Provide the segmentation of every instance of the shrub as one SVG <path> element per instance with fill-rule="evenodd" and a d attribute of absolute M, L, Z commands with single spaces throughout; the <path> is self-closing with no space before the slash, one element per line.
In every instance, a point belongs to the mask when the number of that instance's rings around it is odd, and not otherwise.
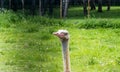
<path fill-rule="evenodd" d="M 78 28 L 83 28 L 87 29 L 96 28 L 120 28 L 120 21 L 117 21 L 117 22 L 113 20 L 103 19 L 87 19 L 83 21 L 83 22 L 76 25 Z"/>
<path fill-rule="evenodd" d="M 48 18 L 40 16 L 33 16 L 35 17 L 30 16 L 27 20 L 34 23 L 47 26 L 63 26 L 64 24 L 64 22 L 63 21 L 52 18 Z"/>

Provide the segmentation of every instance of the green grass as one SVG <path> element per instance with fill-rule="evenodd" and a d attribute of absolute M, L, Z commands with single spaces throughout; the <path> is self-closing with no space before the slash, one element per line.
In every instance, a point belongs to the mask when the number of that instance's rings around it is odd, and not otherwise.
<path fill-rule="evenodd" d="M 118 31 L 119 33 L 119 29 L 117 30 L 118 29 L 111 30 L 113 29 L 94 29 L 90 30 L 80 29 L 81 30 L 76 30 L 73 32 L 70 33 L 75 37 L 71 37 L 71 47 L 70 45 L 71 51 L 71 58 L 73 70 L 73 72 L 90 72 L 88 71 L 93 72 L 108 72 L 116 70 L 115 71 L 115 72 L 119 72 L 120 71 L 118 62 L 116 60 L 119 56 L 119 48 L 120 50 L 119 43 L 120 43 L 119 40 L 120 39 L 118 34 L 115 32 Z"/>
<path fill-rule="evenodd" d="M 120 72 L 120 33 L 119 8 L 117 7 L 112 7 L 112 11 L 108 12 L 109 15 L 106 15 L 107 13 L 104 6 L 104 12 L 102 13 L 97 13 L 96 11 L 92 11 L 91 14 L 94 13 L 94 16 L 91 16 L 91 19 L 88 19 L 83 16 L 81 10 L 80 15 L 81 16 L 79 19 L 79 7 L 69 8 L 69 15 L 66 19 L 62 20 L 58 19 L 35 16 L 27 16 L 29 17 L 20 14 L 16 14 L 12 12 L 7 11 L 4 13 L 0 13 L 0 65 L 0 72 L 63 72 L 63 66 L 62 59 L 61 46 L 60 42 L 58 38 L 52 35 L 53 32 L 58 30 L 59 29 L 67 29 L 70 33 L 70 48 L 71 68 L 72 72 Z"/>

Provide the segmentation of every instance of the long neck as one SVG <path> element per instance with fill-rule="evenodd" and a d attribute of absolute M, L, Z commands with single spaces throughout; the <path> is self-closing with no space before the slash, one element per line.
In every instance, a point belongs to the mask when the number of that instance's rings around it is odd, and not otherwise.
<path fill-rule="evenodd" d="M 69 39 L 67 40 L 62 40 L 62 46 L 63 50 L 62 48 L 63 54 L 63 58 L 64 68 L 64 72 L 70 72 L 70 60 L 69 51 L 69 47 L 68 42 L 69 44 Z"/>

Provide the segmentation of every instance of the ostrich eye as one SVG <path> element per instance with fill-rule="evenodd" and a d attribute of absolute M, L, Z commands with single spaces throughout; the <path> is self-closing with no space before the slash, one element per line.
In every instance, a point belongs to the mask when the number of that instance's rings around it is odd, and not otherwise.
<path fill-rule="evenodd" d="M 61 34 L 66 35 L 68 35 L 68 33 L 62 32 L 61 33 Z"/>
<path fill-rule="evenodd" d="M 68 35 L 68 33 L 64 33 L 64 35 Z"/>

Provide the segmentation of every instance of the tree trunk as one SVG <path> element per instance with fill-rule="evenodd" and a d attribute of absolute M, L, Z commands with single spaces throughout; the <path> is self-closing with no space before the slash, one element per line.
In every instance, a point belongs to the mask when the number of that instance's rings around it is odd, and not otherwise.
<path fill-rule="evenodd" d="M 47 2 L 49 1 L 45 0 L 41 0 L 41 14 L 44 15 L 46 14 L 47 9 L 47 5 L 48 3 Z"/>
<path fill-rule="evenodd" d="M 64 0 L 63 7 L 63 17 L 66 17 L 68 10 L 68 3 L 69 1 L 68 0 Z"/>
<path fill-rule="evenodd" d="M 9 9 L 11 9 L 11 0 L 9 0 Z"/>
<path fill-rule="evenodd" d="M 4 0 L 0 0 L 0 7 L 1 9 L 4 8 Z"/>
<path fill-rule="evenodd" d="M 75 5 L 75 0 L 71 0 L 72 7 L 73 6 Z"/>
<path fill-rule="evenodd" d="M 95 4 L 95 0 L 90 0 L 90 4 L 91 10 L 95 10 L 96 9 Z"/>
<path fill-rule="evenodd" d="M 98 0 L 98 12 L 102 12 L 102 0 Z"/>
<path fill-rule="evenodd" d="M 2 0 L 0 0 L 0 10 L 2 7 Z"/>
<path fill-rule="evenodd" d="M 22 4 L 22 9 L 24 14 L 24 0 L 21 0 Z"/>
<path fill-rule="evenodd" d="M 61 19 L 63 14 L 62 13 L 62 0 L 60 0 L 60 17 Z"/>
<path fill-rule="evenodd" d="M 88 19 L 90 16 L 90 0 L 88 0 Z"/>
<path fill-rule="evenodd" d="M 35 0 L 32 0 L 31 10 L 31 14 L 34 15 L 35 15 Z"/>
<path fill-rule="evenodd" d="M 87 0 L 83 0 L 83 8 L 84 16 L 87 16 Z"/>
<path fill-rule="evenodd" d="M 110 9 L 110 4 L 111 0 L 107 0 L 107 11 L 111 10 Z"/>
<path fill-rule="evenodd" d="M 49 15 L 51 15 L 52 17 L 53 11 L 53 0 L 49 0 L 48 3 L 49 1 Z"/>
<path fill-rule="evenodd" d="M 17 11 L 18 9 L 18 0 L 11 0 L 11 3 L 13 11 Z"/>
<path fill-rule="evenodd" d="M 41 0 L 39 0 L 39 15 L 41 16 L 42 15 L 41 6 Z"/>
<path fill-rule="evenodd" d="M 62 0 L 62 17 L 64 17 L 64 13 L 65 7 L 65 0 Z"/>

